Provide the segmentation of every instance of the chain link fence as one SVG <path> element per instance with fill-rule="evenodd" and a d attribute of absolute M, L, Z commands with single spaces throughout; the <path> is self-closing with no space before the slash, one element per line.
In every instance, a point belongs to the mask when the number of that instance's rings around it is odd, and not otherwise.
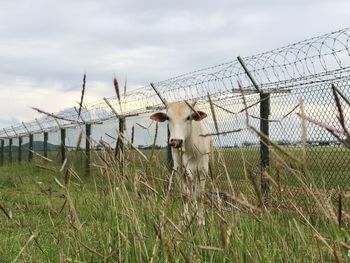
<path fill-rule="evenodd" d="M 157 89 L 167 101 L 196 100 L 199 108 L 208 114 L 206 121 L 212 136 L 215 149 L 211 163 L 210 173 L 213 180 L 223 192 L 228 191 L 227 175 L 231 179 L 235 192 L 244 192 L 251 191 L 252 185 L 247 177 L 247 173 L 262 186 L 263 191 L 268 191 L 270 185 L 275 185 L 272 191 L 287 191 L 295 197 L 303 198 L 302 184 L 306 182 L 326 191 L 333 189 L 349 190 L 350 166 L 350 151 L 329 132 L 328 127 L 340 130 L 339 114 L 331 87 L 332 83 L 345 98 L 350 98 L 350 52 L 349 47 L 350 29 L 344 29 L 260 54 L 243 58 L 241 63 L 237 60 L 175 77 L 155 84 Z M 54 160 L 61 165 L 66 158 L 75 160 L 76 170 L 89 175 L 92 164 L 90 151 L 100 152 L 108 146 L 112 151 L 117 147 L 119 134 L 123 133 L 127 141 L 147 154 L 152 150 L 166 165 L 168 134 L 166 123 L 157 124 L 151 121 L 149 117 L 154 112 L 164 110 L 161 100 L 150 85 L 124 94 L 120 97 L 106 98 L 84 106 L 80 115 L 75 107 L 66 109 L 55 114 L 46 114 L 41 118 L 15 125 L 0 131 L 0 165 L 6 165 L 15 162 L 33 161 L 40 162 L 43 156 Z M 345 100 L 341 100 L 345 124 L 350 127 L 350 106 Z M 294 170 L 302 170 L 303 181 L 295 175 Z M 260 175 L 265 171 L 269 171 L 269 179 Z M 315 121 L 307 121 L 304 116 Z"/>

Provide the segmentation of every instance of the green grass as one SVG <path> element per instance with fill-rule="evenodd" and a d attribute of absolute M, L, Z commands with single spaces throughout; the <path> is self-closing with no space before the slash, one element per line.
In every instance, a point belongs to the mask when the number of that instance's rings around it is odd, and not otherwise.
<path fill-rule="evenodd" d="M 314 147 L 306 148 L 306 167 L 308 171 L 310 183 L 314 183 L 321 187 L 336 188 L 340 187 L 344 190 L 350 190 L 350 152 L 343 147 L 326 147 Z M 228 173 L 233 180 L 237 181 L 246 179 L 242 162 L 243 158 L 248 168 L 258 175 L 260 174 L 260 157 L 259 148 L 251 148 L 237 148 L 221 149 L 222 154 L 227 164 Z M 80 173 L 84 173 L 84 151 L 77 152 L 67 152 L 66 154 L 70 160 L 74 163 L 75 169 Z M 217 165 L 218 161 L 217 152 L 215 152 L 215 161 L 212 167 L 212 171 L 216 178 L 226 180 L 225 172 L 222 165 Z M 293 162 L 272 148 L 270 162 L 273 171 L 280 157 L 290 165 L 293 166 Z M 282 174 L 282 180 L 285 185 L 300 185 L 297 179 L 287 171 L 283 169 Z M 302 159 L 302 149 L 297 147 L 283 147 L 284 150 L 297 158 Z M 162 149 L 154 151 L 154 154 L 161 162 L 166 163 L 166 150 Z M 60 163 L 60 156 L 59 152 L 49 152 L 49 156 L 58 166 Z M 23 152 L 22 157 L 23 163 L 27 161 L 28 152 Z M 17 151 L 12 154 L 13 163 L 17 162 Z M 144 150 L 145 155 L 149 157 L 152 151 L 150 150 Z M 8 152 L 5 155 L 5 163 L 8 163 Z M 40 157 L 34 155 L 34 160 L 40 160 Z"/>
<path fill-rule="evenodd" d="M 223 150 L 224 160 L 217 161 L 215 168 L 215 177 L 207 183 L 208 189 L 228 187 L 224 180 L 223 163 L 227 164 L 229 175 L 240 175 L 246 186 L 244 194 L 250 201 L 242 204 L 236 203 L 224 206 L 205 200 L 206 214 L 206 225 L 203 229 L 197 225 L 195 220 L 189 225 L 183 225 L 180 214 L 182 206 L 177 184 L 168 196 L 166 188 L 170 174 L 164 166 L 164 152 L 157 152 L 150 162 L 143 161 L 142 157 L 134 152 L 126 152 L 123 172 L 120 163 L 104 152 L 92 157 L 95 165 L 90 177 L 84 177 L 81 171 L 81 155 L 69 154 L 69 161 L 62 172 L 58 171 L 57 164 L 46 163 L 36 158 L 35 163 L 53 170 L 43 169 L 31 164 L 13 165 L 0 168 L 0 204 L 12 219 L 7 219 L 4 212 L 0 210 L 0 262 L 11 262 L 15 259 L 19 262 L 317 262 L 327 262 L 339 260 L 348 260 L 347 256 L 349 235 L 346 215 L 349 211 L 345 210 L 341 228 L 337 221 L 337 208 L 326 196 L 318 195 L 318 191 L 312 192 L 317 196 L 302 208 L 287 194 L 287 190 L 281 193 L 273 185 L 271 199 L 278 203 L 284 201 L 295 208 L 294 211 L 270 207 L 264 213 L 247 207 L 259 207 L 259 199 L 252 182 L 243 171 L 243 161 L 249 171 L 249 163 L 256 162 L 256 149 L 250 149 L 243 153 L 237 149 Z M 273 167 L 272 176 L 277 168 Z M 282 169 L 288 170 L 281 164 Z M 313 191 L 309 188 L 305 191 Z"/>

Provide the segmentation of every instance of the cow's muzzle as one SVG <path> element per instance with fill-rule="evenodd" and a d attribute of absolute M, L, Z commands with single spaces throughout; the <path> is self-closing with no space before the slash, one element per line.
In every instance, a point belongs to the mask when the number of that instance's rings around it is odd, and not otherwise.
<path fill-rule="evenodd" d="M 183 143 L 183 140 L 181 139 L 170 139 L 169 145 L 172 147 L 177 148 L 178 148 L 182 147 Z"/>

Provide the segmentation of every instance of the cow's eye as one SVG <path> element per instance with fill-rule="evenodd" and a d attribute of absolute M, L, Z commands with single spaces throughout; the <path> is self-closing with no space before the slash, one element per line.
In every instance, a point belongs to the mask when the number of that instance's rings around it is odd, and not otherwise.
<path fill-rule="evenodd" d="M 191 115 L 187 117 L 186 120 L 190 120 L 191 119 Z"/>

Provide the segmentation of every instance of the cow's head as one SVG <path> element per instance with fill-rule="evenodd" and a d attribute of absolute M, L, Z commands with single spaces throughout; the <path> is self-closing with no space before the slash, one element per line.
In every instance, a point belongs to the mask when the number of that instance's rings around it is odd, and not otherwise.
<path fill-rule="evenodd" d="M 184 143 L 190 136 L 192 131 L 192 121 L 199 121 L 207 117 L 206 113 L 202 111 L 198 111 L 194 112 L 185 102 L 174 102 L 167 104 L 167 109 L 166 113 L 160 112 L 154 114 L 150 116 L 151 119 L 158 122 L 163 122 L 167 120 L 169 124 L 170 137 L 169 142 L 170 146 L 176 148 L 180 148 Z"/>

